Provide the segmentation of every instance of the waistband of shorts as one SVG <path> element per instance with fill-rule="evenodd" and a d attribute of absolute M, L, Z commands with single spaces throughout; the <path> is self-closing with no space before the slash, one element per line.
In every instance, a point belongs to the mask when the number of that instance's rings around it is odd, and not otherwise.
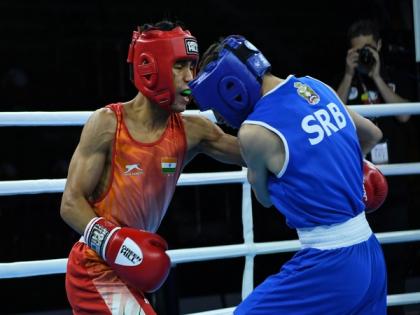
<path fill-rule="evenodd" d="M 351 246 L 366 241 L 372 235 L 372 231 L 366 219 L 365 213 L 364 211 L 355 217 L 350 219 L 343 223 L 335 224 L 331 225 L 317 226 L 313 228 L 305 228 L 297 229 L 297 231 L 302 248 L 314 248 L 322 250 L 334 249 Z"/>

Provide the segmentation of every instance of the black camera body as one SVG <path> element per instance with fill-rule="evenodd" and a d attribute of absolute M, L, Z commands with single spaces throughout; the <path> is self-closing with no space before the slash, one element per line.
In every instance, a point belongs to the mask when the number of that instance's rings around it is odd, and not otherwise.
<path fill-rule="evenodd" d="M 364 47 L 358 50 L 359 56 L 359 65 L 361 65 L 367 68 L 371 68 L 375 63 L 376 61 L 372 53 L 367 46 L 364 46 Z"/>

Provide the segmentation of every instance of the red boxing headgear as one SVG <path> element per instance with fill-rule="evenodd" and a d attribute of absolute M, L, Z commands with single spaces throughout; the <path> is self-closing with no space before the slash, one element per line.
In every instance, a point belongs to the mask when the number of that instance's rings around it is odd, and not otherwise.
<path fill-rule="evenodd" d="M 169 31 L 154 29 L 143 31 L 134 31 L 131 44 L 130 44 L 127 62 L 132 64 L 133 68 L 133 78 L 134 84 L 139 91 L 153 102 L 157 104 L 167 111 L 170 111 L 170 107 L 174 101 L 175 96 L 175 92 L 172 69 L 173 65 L 179 60 L 189 60 L 198 61 L 198 47 L 196 39 L 191 34 L 188 30 L 184 30 L 178 26 Z"/>

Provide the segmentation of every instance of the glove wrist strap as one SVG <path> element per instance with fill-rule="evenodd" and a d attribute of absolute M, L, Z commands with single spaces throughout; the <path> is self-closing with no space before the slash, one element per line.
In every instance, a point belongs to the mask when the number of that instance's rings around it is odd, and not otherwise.
<path fill-rule="evenodd" d="M 121 228 L 101 217 L 95 217 L 88 223 L 85 229 L 84 234 L 84 238 L 88 246 L 97 252 L 99 256 L 106 260 L 105 254 L 105 250 L 107 246 L 108 242 L 111 237 L 116 231 Z"/>

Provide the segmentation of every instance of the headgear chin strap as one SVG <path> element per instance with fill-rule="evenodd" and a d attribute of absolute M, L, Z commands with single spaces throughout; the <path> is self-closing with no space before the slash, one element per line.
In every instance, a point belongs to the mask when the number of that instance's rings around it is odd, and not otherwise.
<path fill-rule="evenodd" d="M 200 72 L 196 78 L 189 83 L 193 96 L 201 111 L 212 109 L 219 113 L 229 125 L 238 129 L 241 124 L 247 117 L 252 110 L 255 104 L 261 98 L 261 88 L 262 78 L 266 72 L 270 69 L 271 65 L 260 51 L 243 37 L 239 36 L 229 36 L 222 43 L 223 47 L 220 51 L 217 59 L 211 62 Z"/>
<path fill-rule="evenodd" d="M 179 25 L 170 31 L 155 29 L 144 31 L 134 31 L 131 44 L 130 44 L 127 62 L 132 64 L 132 71 L 134 84 L 139 91 L 149 99 L 160 106 L 165 110 L 170 111 L 170 107 L 174 101 L 175 97 L 175 90 L 172 69 L 174 64 L 179 60 L 187 60 L 198 61 L 198 47 L 196 39 L 192 36 L 188 30 L 183 30 Z"/>

